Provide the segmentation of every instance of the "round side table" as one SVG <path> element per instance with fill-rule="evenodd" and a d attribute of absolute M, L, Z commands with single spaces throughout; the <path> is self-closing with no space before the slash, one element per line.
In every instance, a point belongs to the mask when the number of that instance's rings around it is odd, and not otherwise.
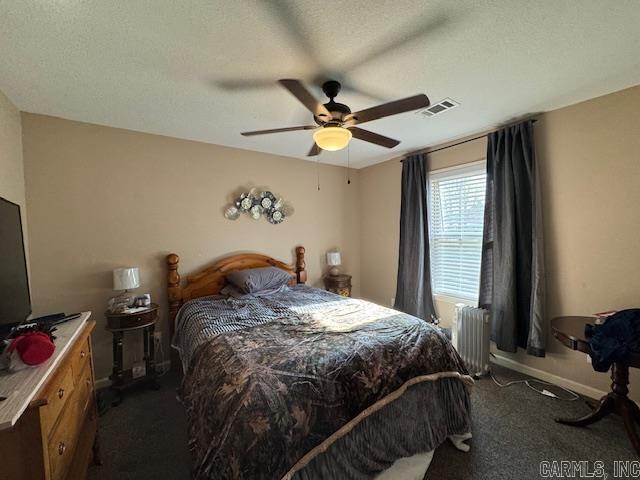
<path fill-rule="evenodd" d="M 328 275 L 324 277 L 324 282 L 326 290 L 344 297 L 351 297 L 351 280 L 352 276 L 345 274 L 339 274 L 337 275 Z"/>
<path fill-rule="evenodd" d="M 154 329 L 157 320 L 159 305 L 153 304 L 146 310 L 133 313 L 118 313 L 104 312 L 107 319 L 106 330 L 112 333 L 113 339 L 113 365 L 112 374 L 109 378 L 112 382 L 111 388 L 118 392 L 118 400 L 113 403 L 120 404 L 122 392 L 127 389 L 136 385 L 143 384 L 154 389 L 159 389 L 155 364 Z M 132 368 L 124 370 L 123 361 L 123 340 L 126 332 L 143 331 L 143 357 L 145 364 L 145 375 L 134 379 Z"/>
<path fill-rule="evenodd" d="M 640 355 L 632 354 L 623 362 L 615 362 L 611 369 L 611 392 L 601 398 L 598 404 L 591 413 L 581 418 L 575 419 L 555 419 L 560 423 L 573 426 L 586 426 L 595 422 L 612 413 L 616 413 L 622 417 L 628 436 L 635 450 L 640 454 L 640 439 L 636 430 L 636 424 L 640 424 L 640 408 L 628 397 L 629 367 L 640 368 Z M 585 334 L 585 325 L 595 323 L 594 317 L 571 316 L 564 316 L 552 319 L 551 325 L 554 337 L 567 347 L 587 354 L 591 353 L 590 343 Z"/>

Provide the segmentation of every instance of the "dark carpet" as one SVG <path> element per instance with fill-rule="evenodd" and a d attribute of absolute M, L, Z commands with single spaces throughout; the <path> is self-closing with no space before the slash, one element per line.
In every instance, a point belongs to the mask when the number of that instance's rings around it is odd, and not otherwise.
<path fill-rule="evenodd" d="M 568 427 L 555 423 L 553 419 L 558 416 L 575 417 L 588 413 L 589 408 L 582 399 L 570 402 L 542 396 L 521 384 L 499 389 L 489 377 L 478 381 L 472 392 L 473 435 L 471 452 L 460 452 L 447 442 L 437 449 L 426 479 L 471 479 L 504 480 L 541 478 L 539 471 L 541 461 L 566 460 L 602 461 L 611 478 L 614 460 L 638 460 L 630 446 L 620 418 L 611 416 L 587 428 Z M 190 460 L 187 444 L 185 415 L 174 394 L 179 382 L 178 377 L 171 373 L 161 378 L 162 389 L 155 391 L 130 392 L 119 406 L 109 409 L 100 419 L 100 434 L 103 465 L 91 468 L 89 478 L 93 480 L 120 479 L 160 480 L 189 479 Z M 501 381 L 527 378 L 513 371 L 494 366 L 494 371 Z"/>

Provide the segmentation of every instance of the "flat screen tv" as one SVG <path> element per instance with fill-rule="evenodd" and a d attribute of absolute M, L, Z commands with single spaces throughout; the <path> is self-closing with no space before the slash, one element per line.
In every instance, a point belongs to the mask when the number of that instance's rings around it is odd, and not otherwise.
<path fill-rule="evenodd" d="M 0 197 L 0 325 L 19 322 L 23 322 L 31 313 L 31 303 L 21 217 L 20 206 Z"/>

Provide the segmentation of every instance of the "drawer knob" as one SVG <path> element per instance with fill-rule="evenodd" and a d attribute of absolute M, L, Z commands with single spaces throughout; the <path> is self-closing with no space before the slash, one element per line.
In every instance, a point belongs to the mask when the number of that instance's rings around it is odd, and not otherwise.
<path fill-rule="evenodd" d="M 62 442 L 60 442 L 58 446 L 58 454 L 62 456 L 66 449 L 66 445 Z"/>
<path fill-rule="evenodd" d="M 61 399 L 63 398 L 64 394 L 64 390 L 63 388 L 59 388 L 58 393 L 58 398 Z"/>
<path fill-rule="evenodd" d="M 83 349 L 80 353 L 80 358 L 84 358 L 86 355 L 86 354 Z"/>

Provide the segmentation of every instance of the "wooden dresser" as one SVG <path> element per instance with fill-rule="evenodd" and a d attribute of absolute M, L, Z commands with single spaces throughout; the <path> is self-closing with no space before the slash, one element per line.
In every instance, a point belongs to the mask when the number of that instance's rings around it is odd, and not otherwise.
<path fill-rule="evenodd" d="M 80 480 L 86 477 L 90 461 L 96 455 L 97 423 L 91 337 L 96 322 L 89 320 L 90 312 L 84 312 L 80 318 L 60 325 L 55 333 L 56 349 L 53 356 L 44 364 L 0 377 L 0 394 L 7 397 L 0 405 L 0 480 L 7 480 Z"/>

